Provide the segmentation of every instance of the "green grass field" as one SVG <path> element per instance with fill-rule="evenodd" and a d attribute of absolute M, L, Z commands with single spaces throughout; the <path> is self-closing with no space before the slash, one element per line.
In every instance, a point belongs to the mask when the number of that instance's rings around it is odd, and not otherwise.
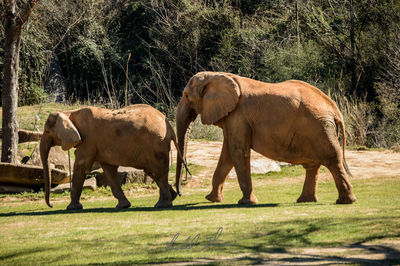
<path fill-rule="evenodd" d="M 384 241 L 398 241 L 400 237 L 400 178 L 394 177 L 352 180 L 358 201 L 351 205 L 335 205 L 337 192 L 332 180 L 319 182 L 319 203 L 296 204 L 295 200 L 300 195 L 303 177 L 268 177 L 254 179 L 255 192 L 260 203 L 252 206 L 240 206 L 236 204 L 241 194 L 236 180 L 229 180 L 225 190 L 225 202 L 216 204 L 208 203 L 204 198 L 211 187 L 183 188 L 183 197 L 176 199 L 172 209 L 153 209 L 158 197 L 158 189 L 126 186 L 125 191 L 133 206 L 124 210 L 113 209 L 116 203 L 108 189 L 100 189 L 94 192 L 85 191 L 82 198 L 83 211 L 65 211 L 69 198 L 68 194 L 52 194 L 53 210 L 44 204 L 43 193 L 0 197 L 0 240 L 0 264 L 142 264 L 168 262 L 172 263 L 181 262 L 224 264 L 296 262 L 305 249 L 314 254 L 310 257 L 302 258 L 302 262 L 322 262 L 326 260 L 356 264 L 375 263 L 400 264 L 398 258 L 363 259 L 358 257 L 358 253 L 368 252 L 366 244 Z M 341 254 L 332 247 L 347 247 Z M 394 252 L 388 249 L 387 253 Z"/>

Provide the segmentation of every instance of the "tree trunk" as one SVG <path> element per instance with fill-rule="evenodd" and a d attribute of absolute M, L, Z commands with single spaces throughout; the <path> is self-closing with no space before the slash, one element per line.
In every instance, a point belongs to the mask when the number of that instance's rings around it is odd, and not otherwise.
<path fill-rule="evenodd" d="M 18 77 L 19 57 L 19 53 L 21 34 L 21 26 L 17 22 L 17 17 L 15 17 L 15 1 L 9 1 L 12 3 L 8 3 L 6 18 L 4 20 L 5 37 L 4 60 L 4 74 L 2 96 L 2 134 L 3 132 L 2 141 L 2 151 L 1 162 L 17 163 L 18 139 L 18 125 L 16 115 L 18 99 Z"/>
<path fill-rule="evenodd" d="M 300 40 L 299 25 L 299 20 L 298 5 L 298 0 L 295 0 L 295 5 L 296 21 L 296 34 L 298 45 L 300 45 Z"/>
<path fill-rule="evenodd" d="M 16 117 L 18 102 L 18 82 L 19 54 L 22 26 L 27 20 L 33 8 L 38 1 L 39 0 L 29 0 L 18 17 L 16 14 L 16 0 L 4 0 L 4 7 L 5 11 L 4 22 L 5 44 L 4 51 L 4 73 L 2 93 L 2 149 L 1 162 L 17 163 L 18 141 L 18 125 Z"/>
<path fill-rule="evenodd" d="M 355 45 L 354 26 L 354 7 L 353 0 L 350 0 L 350 35 L 351 55 L 350 61 L 351 75 L 351 83 L 353 96 L 357 95 L 357 84 L 355 64 Z"/>

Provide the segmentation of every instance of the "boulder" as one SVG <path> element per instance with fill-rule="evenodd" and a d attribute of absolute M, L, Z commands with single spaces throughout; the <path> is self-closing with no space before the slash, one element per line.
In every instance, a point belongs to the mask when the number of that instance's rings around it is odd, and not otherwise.
<path fill-rule="evenodd" d="M 118 177 L 120 181 L 120 184 L 139 183 L 149 184 L 153 182 L 153 180 L 149 176 L 145 174 L 143 170 L 141 170 L 129 167 L 119 167 L 118 170 Z M 95 170 L 97 171 L 92 171 L 91 174 L 95 177 L 97 182 L 97 186 L 109 186 L 108 180 L 106 178 L 103 171 L 101 170 Z"/>
<path fill-rule="evenodd" d="M 153 179 L 149 176 L 142 170 L 134 168 L 128 167 L 119 167 L 118 171 L 124 176 L 122 180 L 123 180 L 123 184 L 128 183 L 126 184 L 133 183 L 138 183 L 151 184 L 153 181 Z"/>
<path fill-rule="evenodd" d="M 269 172 L 277 172 L 281 171 L 280 163 L 269 159 L 267 158 L 259 158 L 251 160 L 250 159 L 251 169 L 251 173 L 254 174 L 265 174 Z M 234 169 L 234 167 L 230 172 L 228 176 L 228 177 L 232 178 L 236 178 L 236 173 Z"/>
<path fill-rule="evenodd" d="M 55 146 L 50 149 L 49 157 L 49 161 L 50 165 L 54 165 L 55 168 L 63 170 L 69 171 L 69 169 L 68 156 L 66 152 L 62 150 L 60 146 Z M 42 166 L 42 162 L 40 156 L 40 149 L 37 145 L 34 149 L 30 158 L 27 162 L 26 164 L 31 165 Z M 73 159 L 71 157 L 71 167 L 73 167 L 73 163 L 74 163 Z"/>

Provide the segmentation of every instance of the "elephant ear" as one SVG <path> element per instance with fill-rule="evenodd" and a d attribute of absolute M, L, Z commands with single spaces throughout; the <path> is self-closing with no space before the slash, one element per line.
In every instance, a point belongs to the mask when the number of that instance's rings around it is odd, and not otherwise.
<path fill-rule="evenodd" d="M 206 78 L 206 83 L 203 89 L 202 103 L 201 114 L 201 119 L 203 124 L 213 124 L 224 117 L 228 115 L 228 113 L 235 109 L 241 95 L 239 87 L 237 83 L 230 77 L 224 74 L 213 74 Z"/>
<path fill-rule="evenodd" d="M 78 131 L 74 125 L 66 115 L 62 113 L 58 113 L 58 114 L 54 130 L 57 136 L 61 141 L 61 145 L 63 150 L 67 150 L 78 145 L 81 141 L 81 139 L 80 135 Z"/>

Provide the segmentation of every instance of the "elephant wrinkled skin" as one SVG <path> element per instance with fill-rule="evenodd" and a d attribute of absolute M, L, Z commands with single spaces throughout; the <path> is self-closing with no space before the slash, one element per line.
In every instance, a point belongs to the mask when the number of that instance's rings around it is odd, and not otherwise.
<path fill-rule="evenodd" d="M 205 197 L 212 202 L 219 202 L 223 200 L 223 185 L 230 170 L 235 167 L 243 197 L 238 202 L 244 204 L 258 203 L 253 192 L 250 169 L 250 149 L 274 160 L 303 165 L 306 170 L 306 175 L 302 193 L 296 202 L 310 202 L 317 201 L 317 187 L 318 171 L 321 165 L 326 166 L 332 174 L 339 194 L 336 204 L 352 204 L 356 199 L 351 185 L 348 179 L 350 173 L 344 160 L 345 134 L 343 118 L 334 101 L 318 89 L 302 81 L 292 80 L 274 84 L 261 82 L 229 73 L 213 72 L 199 72 L 191 78 L 184 89 L 177 110 L 176 118 L 178 145 L 184 156 L 186 152 L 187 132 L 190 124 L 200 113 L 202 124 L 213 124 L 222 128 L 224 137 L 222 149 L 218 164 L 212 179 L 212 192 Z M 180 193 L 180 181 L 182 160 L 178 158 L 176 175 L 177 192 Z M 338 138 L 340 129 L 342 136 L 342 149 Z"/>
<path fill-rule="evenodd" d="M 132 206 L 124 194 L 117 176 L 117 166 L 128 166 L 142 169 L 154 179 L 160 189 L 159 201 L 154 207 L 170 207 L 177 194 L 168 183 L 169 161 L 170 142 L 173 141 L 176 147 L 176 137 L 172 127 L 163 114 L 150 106 L 141 104 L 142 105 L 133 105 L 119 110 L 110 110 L 94 107 L 89 107 L 71 111 L 51 113 L 46 122 L 43 135 L 41 139 L 40 147 L 45 179 L 45 195 L 46 203 L 51 207 L 49 200 L 50 182 L 50 175 L 48 163 L 48 156 L 51 146 L 61 145 L 64 150 L 76 147 L 74 168 L 71 193 L 71 202 L 66 209 L 81 209 L 80 198 L 84 181 L 91 168 L 94 161 L 100 162 L 106 177 L 109 181 L 113 195 L 118 199 L 117 208 L 127 208 Z"/>

